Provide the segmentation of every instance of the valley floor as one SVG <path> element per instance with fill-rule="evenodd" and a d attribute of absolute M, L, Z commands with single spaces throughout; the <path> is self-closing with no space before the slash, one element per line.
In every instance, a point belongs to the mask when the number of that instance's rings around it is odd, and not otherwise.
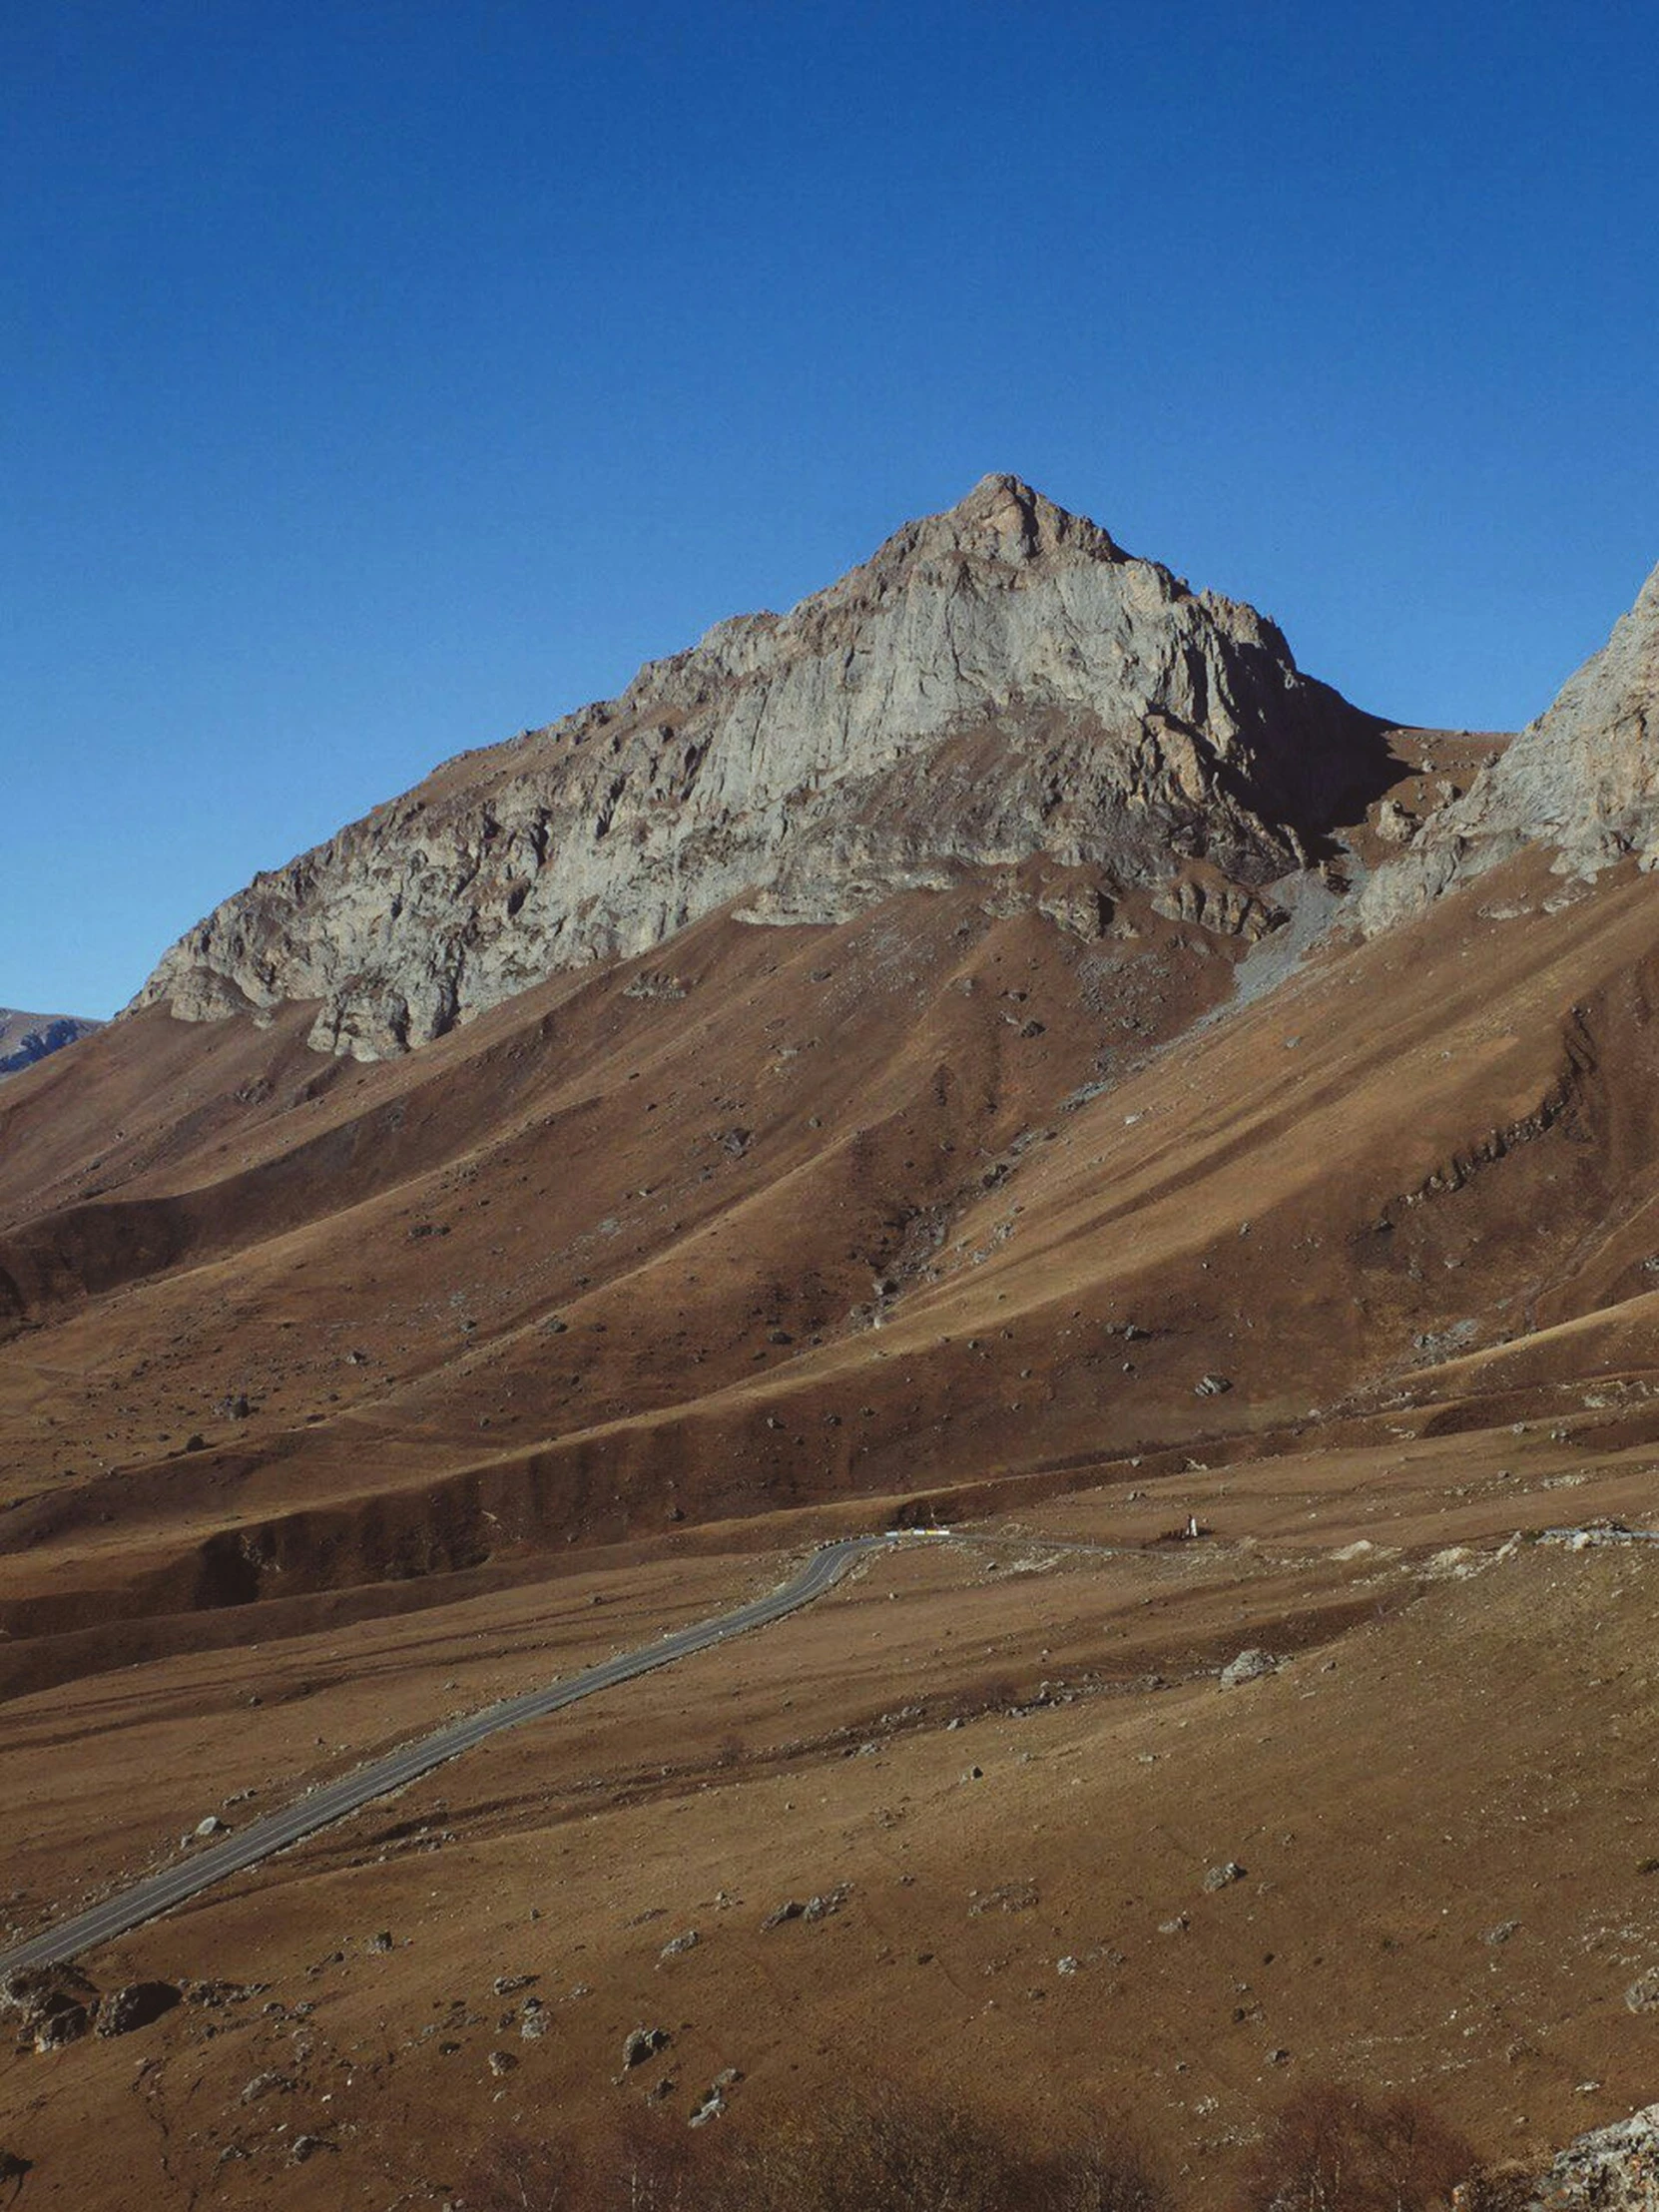
<path fill-rule="evenodd" d="M 683 2117 L 734 2067 L 723 2126 L 753 2126 L 861 2075 L 923 2082 L 1029 2130 L 1070 2130 L 1079 2111 L 1132 2114 L 1193 2207 L 1220 2202 L 1265 2114 L 1295 2083 L 1335 2075 L 1421 2091 L 1494 2155 L 1553 2145 L 1650 2097 L 1654 2016 L 1629 2010 L 1624 1993 L 1659 1952 L 1659 1665 L 1651 1640 L 1659 1550 L 1533 1539 L 1628 1509 L 1652 1484 L 1645 1450 L 1585 1451 L 1566 1424 L 1517 1423 L 1440 1439 L 1419 1415 L 1367 1442 L 1105 1482 L 882 1555 L 808 1614 L 506 1738 L 83 1964 L 102 1988 L 158 1977 L 191 1994 L 147 2029 L 0 2060 L 0 2138 L 34 2159 L 30 2202 L 440 2204 L 456 2193 L 498 2133 L 600 2135 L 643 2103 Z M 601 1657 L 776 1581 L 787 1560 L 743 1549 L 673 1557 L 665 1549 L 398 1620 L 252 1649 L 173 1656 L 0 1708 L 3 1856 L 17 1926 L 146 1869 L 211 1811 L 232 1822 L 444 1716 Z M 1273 1654 L 1275 1671 L 1226 1689 L 1218 1670 L 1247 1645 Z M 639 2026 L 667 2031 L 656 2057 L 625 2070 L 623 2042 Z M 1194 1516 L 1206 1535 L 1160 1542 Z"/>

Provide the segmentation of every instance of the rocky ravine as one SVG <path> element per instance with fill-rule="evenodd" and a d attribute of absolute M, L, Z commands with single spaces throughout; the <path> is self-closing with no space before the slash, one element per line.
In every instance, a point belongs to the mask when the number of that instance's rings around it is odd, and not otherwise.
<path fill-rule="evenodd" d="M 1382 725 L 1300 673 L 1278 628 L 1246 606 L 1198 592 L 1008 476 L 990 476 L 950 512 L 905 526 L 848 577 L 792 610 L 725 621 L 692 650 L 645 668 L 620 698 L 442 767 L 421 786 L 228 900 L 166 955 L 139 996 L 193 1020 L 316 1000 L 312 1046 L 369 1060 L 416 1046 L 554 971 L 644 950 L 727 902 L 751 922 L 839 921 L 894 890 L 942 885 L 960 866 L 1017 863 L 1037 853 L 1093 872 L 1104 927 L 1114 888 L 1167 888 L 1195 862 L 1209 863 L 1211 897 L 1244 908 L 1249 892 L 1308 863 L 1311 839 L 1382 787 Z"/>

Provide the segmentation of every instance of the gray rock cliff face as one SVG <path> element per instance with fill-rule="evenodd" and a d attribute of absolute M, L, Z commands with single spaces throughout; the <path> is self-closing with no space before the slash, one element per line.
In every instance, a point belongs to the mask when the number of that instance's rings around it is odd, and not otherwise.
<path fill-rule="evenodd" d="M 287 1001 L 318 1001 L 312 1045 L 369 1059 L 416 1046 L 552 972 L 647 949 L 725 904 L 751 923 L 841 920 L 895 890 L 943 885 L 963 866 L 1018 862 L 1041 852 L 1120 887 L 1168 885 L 1188 859 L 1205 858 L 1247 891 L 1292 869 L 1370 772 L 1381 725 L 1298 671 L 1278 628 L 1249 608 L 1188 587 L 1008 476 L 990 476 L 950 512 L 905 526 L 857 570 L 790 611 L 724 621 L 691 650 L 645 667 L 621 697 L 443 767 L 417 788 L 225 902 L 166 955 L 135 1003 L 166 1001 L 179 1017 L 204 1020 Z"/>
<path fill-rule="evenodd" d="M 1536 842 L 1558 848 L 1556 867 L 1564 874 L 1593 875 L 1600 867 L 1634 850 L 1647 868 L 1659 861 L 1659 573 L 1657 568 L 1604 647 L 1571 678 L 1545 714 L 1527 727 L 1457 802 L 1433 816 L 1399 858 L 1377 872 L 1360 899 L 1358 921 L 1369 934 L 1419 913 L 1436 898 Z"/>

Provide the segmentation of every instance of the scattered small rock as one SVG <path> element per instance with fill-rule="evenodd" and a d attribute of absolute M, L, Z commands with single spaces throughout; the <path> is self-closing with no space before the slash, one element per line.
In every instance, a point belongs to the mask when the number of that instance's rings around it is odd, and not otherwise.
<path fill-rule="evenodd" d="M 252 2104 L 271 2094 L 288 2092 L 293 2086 L 292 2079 L 276 2070 L 268 2070 L 258 2074 L 248 2082 L 241 2094 L 240 2102 L 244 2105 Z"/>
<path fill-rule="evenodd" d="M 804 1902 L 792 1899 L 778 1906 L 762 1923 L 763 1932 L 796 1920 L 817 1923 L 839 1912 L 849 1894 L 849 1887 L 842 1883 L 830 1892 L 815 1896 Z"/>
<path fill-rule="evenodd" d="M 269 1985 L 261 1982 L 245 1983 L 199 1979 L 188 1979 L 180 1985 L 184 2001 L 192 2005 L 214 2008 L 245 2003 L 265 1994 Z"/>
<path fill-rule="evenodd" d="M 696 1947 L 700 1940 L 699 1932 L 693 1927 L 663 1945 L 659 1955 L 663 1960 L 682 1955 Z"/>
<path fill-rule="evenodd" d="M 1210 1868 L 1203 1877 L 1202 1888 L 1207 1893 L 1215 1893 L 1243 1879 L 1248 1871 L 1237 1862 L 1230 1861 Z"/>
<path fill-rule="evenodd" d="M 1040 1904 L 1040 1893 L 1036 1884 L 1029 1881 L 1010 1881 L 984 1893 L 971 1893 L 968 1909 L 970 1917 L 981 1917 L 994 1911 L 1010 1914 L 1033 1910 Z"/>
<path fill-rule="evenodd" d="M 1277 1662 L 1272 1655 L 1262 1649 L 1248 1648 L 1241 1652 L 1222 1669 L 1220 1680 L 1222 1689 L 1230 1689 L 1276 1672 Z"/>
<path fill-rule="evenodd" d="M 727 2109 L 727 2092 L 744 2078 L 739 2068 L 729 2067 L 722 2071 L 704 2094 L 689 2117 L 688 2125 L 699 2128 L 722 2114 Z"/>
<path fill-rule="evenodd" d="M 496 2049 L 489 2052 L 487 2064 L 491 2075 L 496 2078 L 503 2078 L 518 2066 L 519 2060 L 514 2054 L 503 2049 Z"/>
<path fill-rule="evenodd" d="M 1648 1970 L 1625 1990 L 1625 2002 L 1629 2011 L 1638 2014 L 1659 2011 L 1659 1966 Z"/>
<path fill-rule="evenodd" d="M 625 2041 L 623 2049 L 623 2063 L 625 2071 L 634 2069 L 668 2046 L 672 2039 L 670 2031 L 661 2027 L 640 2027 L 630 2032 Z"/>

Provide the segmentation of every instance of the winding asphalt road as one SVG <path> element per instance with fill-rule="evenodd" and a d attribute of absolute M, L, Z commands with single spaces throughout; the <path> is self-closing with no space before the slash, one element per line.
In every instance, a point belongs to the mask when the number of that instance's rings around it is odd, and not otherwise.
<path fill-rule="evenodd" d="M 665 1635 L 652 1645 L 626 1653 L 553 1685 L 492 1705 L 306 1794 L 231 1835 L 0 1955 L 0 1975 L 26 1967 L 65 1962 L 136 1928 L 381 1797 L 413 1782 L 490 1737 L 778 1620 L 815 1600 L 839 1581 L 862 1552 L 894 1542 L 893 1533 L 842 1539 L 821 1547 L 791 1582 L 735 1611 Z"/>

